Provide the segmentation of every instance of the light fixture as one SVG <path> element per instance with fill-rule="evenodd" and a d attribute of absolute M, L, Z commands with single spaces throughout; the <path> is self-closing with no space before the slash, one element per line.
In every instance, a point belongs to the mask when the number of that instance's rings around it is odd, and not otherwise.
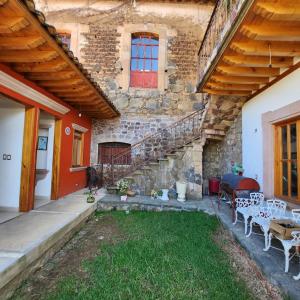
<path fill-rule="evenodd" d="M 271 44 L 269 43 L 268 47 L 269 45 L 269 68 L 273 67 L 272 66 L 272 55 L 271 48 Z"/>

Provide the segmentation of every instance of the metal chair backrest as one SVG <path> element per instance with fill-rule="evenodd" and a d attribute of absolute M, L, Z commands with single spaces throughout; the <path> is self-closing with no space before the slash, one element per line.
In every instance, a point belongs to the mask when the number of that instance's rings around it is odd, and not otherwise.
<path fill-rule="evenodd" d="M 300 224 L 300 209 L 292 209 L 292 213 L 293 219 L 294 222 Z"/>
<path fill-rule="evenodd" d="M 245 198 L 235 198 L 235 207 L 238 208 L 244 208 L 249 207 L 253 205 L 253 199 Z"/>
<path fill-rule="evenodd" d="M 256 193 L 250 193 L 250 198 L 253 199 L 253 204 L 256 205 L 262 205 L 264 200 L 264 194 L 259 192 L 254 192 Z"/>
<path fill-rule="evenodd" d="M 287 205 L 286 202 L 278 199 L 273 199 L 271 200 L 267 200 L 267 207 L 271 214 L 273 218 L 280 218 L 284 217 L 286 210 Z"/>

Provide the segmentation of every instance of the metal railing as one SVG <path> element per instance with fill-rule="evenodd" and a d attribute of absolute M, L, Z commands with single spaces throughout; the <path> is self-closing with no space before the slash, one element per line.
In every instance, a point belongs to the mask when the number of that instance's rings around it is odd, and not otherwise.
<path fill-rule="evenodd" d="M 233 24 L 236 20 L 245 2 L 249 0 L 218 0 L 212 14 L 199 51 L 198 53 L 199 59 L 199 82 L 201 82 L 209 68 L 212 62 L 216 56 L 222 44 L 224 39 L 231 29 Z"/>
<path fill-rule="evenodd" d="M 152 162 L 157 162 L 157 160 L 165 157 L 165 155 L 174 152 L 185 145 L 200 137 L 201 133 L 204 109 L 202 109 L 193 113 L 165 128 L 160 129 L 158 132 L 147 137 L 135 144 L 131 146 L 132 147 L 112 157 L 111 164 L 105 164 L 105 166 L 101 166 L 103 173 L 103 182 L 105 186 L 114 185 L 119 180 L 127 176 L 133 172 Z"/>

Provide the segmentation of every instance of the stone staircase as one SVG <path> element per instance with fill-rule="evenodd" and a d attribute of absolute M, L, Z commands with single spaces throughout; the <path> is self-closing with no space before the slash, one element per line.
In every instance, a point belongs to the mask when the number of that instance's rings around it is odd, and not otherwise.
<path fill-rule="evenodd" d="M 175 185 L 176 181 L 182 180 L 188 183 L 187 196 L 191 199 L 198 199 L 202 197 L 202 153 L 204 144 L 207 138 L 223 138 L 224 133 L 215 130 L 203 129 L 203 123 L 207 110 L 208 102 L 204 109 L 195 112 L 154 134 L 147 137 L 138 143 L 132 145 L 131 149 L 112 157 L 112 163 L 101 166 L 103 173 L 103 179 L 104 185 L 110 193 L 115 193 L 117 189 L 116 186 L 117 181 L 123 178 L 129 181 L 133 190 L 139 195 L 150 195 L 152 189 L 157 190 L 164 188 L 170 189 L 171 194 L 176 195 Z"/>

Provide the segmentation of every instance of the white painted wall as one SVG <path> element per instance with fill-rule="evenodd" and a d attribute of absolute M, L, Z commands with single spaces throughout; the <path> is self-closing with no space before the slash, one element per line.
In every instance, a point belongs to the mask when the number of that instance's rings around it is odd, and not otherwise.
<path fill-rule="evenodd" d="M 18 211 L 19 205 L 20 186 L 21 176 L 21 163 L 22 159 L 23 137 L 25 113 L 25 109 L 23 106 L 15 104 L 12 100 L 6 100 L 0 96 L 0 207 L 10 208 Z M 3 154 L 11 154 L 11 160 L 3 160 Z"/>
<path fill-rule="evenodd" d="M 300 69 L 298 69 L 263 92 L 245 104 L 242 110 L 242 140 L 243 162 L 243 166 L 245 170 L 245 175 L 257 179 L 263 190 L 263 148 L 262 125 L 262 114 L 278 109 L 294 102 L 300 100 Z"/>
<path fill-rule="evenodd" d="M 49 127 L 50 128 L 44 129 L 46 128 L 40 128 L 38 132 L 38 136 L 48 136 L 48 144 L 47 151 L 37 150 L 37 156 L 36 169 L 44 169 L 48 170 L 47 175 L 36 175 L 37 180 L 35 190 L 35 196 L 50 199 L 51 195 L 52 168 L 53 157 L 54 135 L 54 126 L 55 122 L 53 118 L 49 116 L 49 117 L 41 115 L 40 120 L 40 125 Z"/>

